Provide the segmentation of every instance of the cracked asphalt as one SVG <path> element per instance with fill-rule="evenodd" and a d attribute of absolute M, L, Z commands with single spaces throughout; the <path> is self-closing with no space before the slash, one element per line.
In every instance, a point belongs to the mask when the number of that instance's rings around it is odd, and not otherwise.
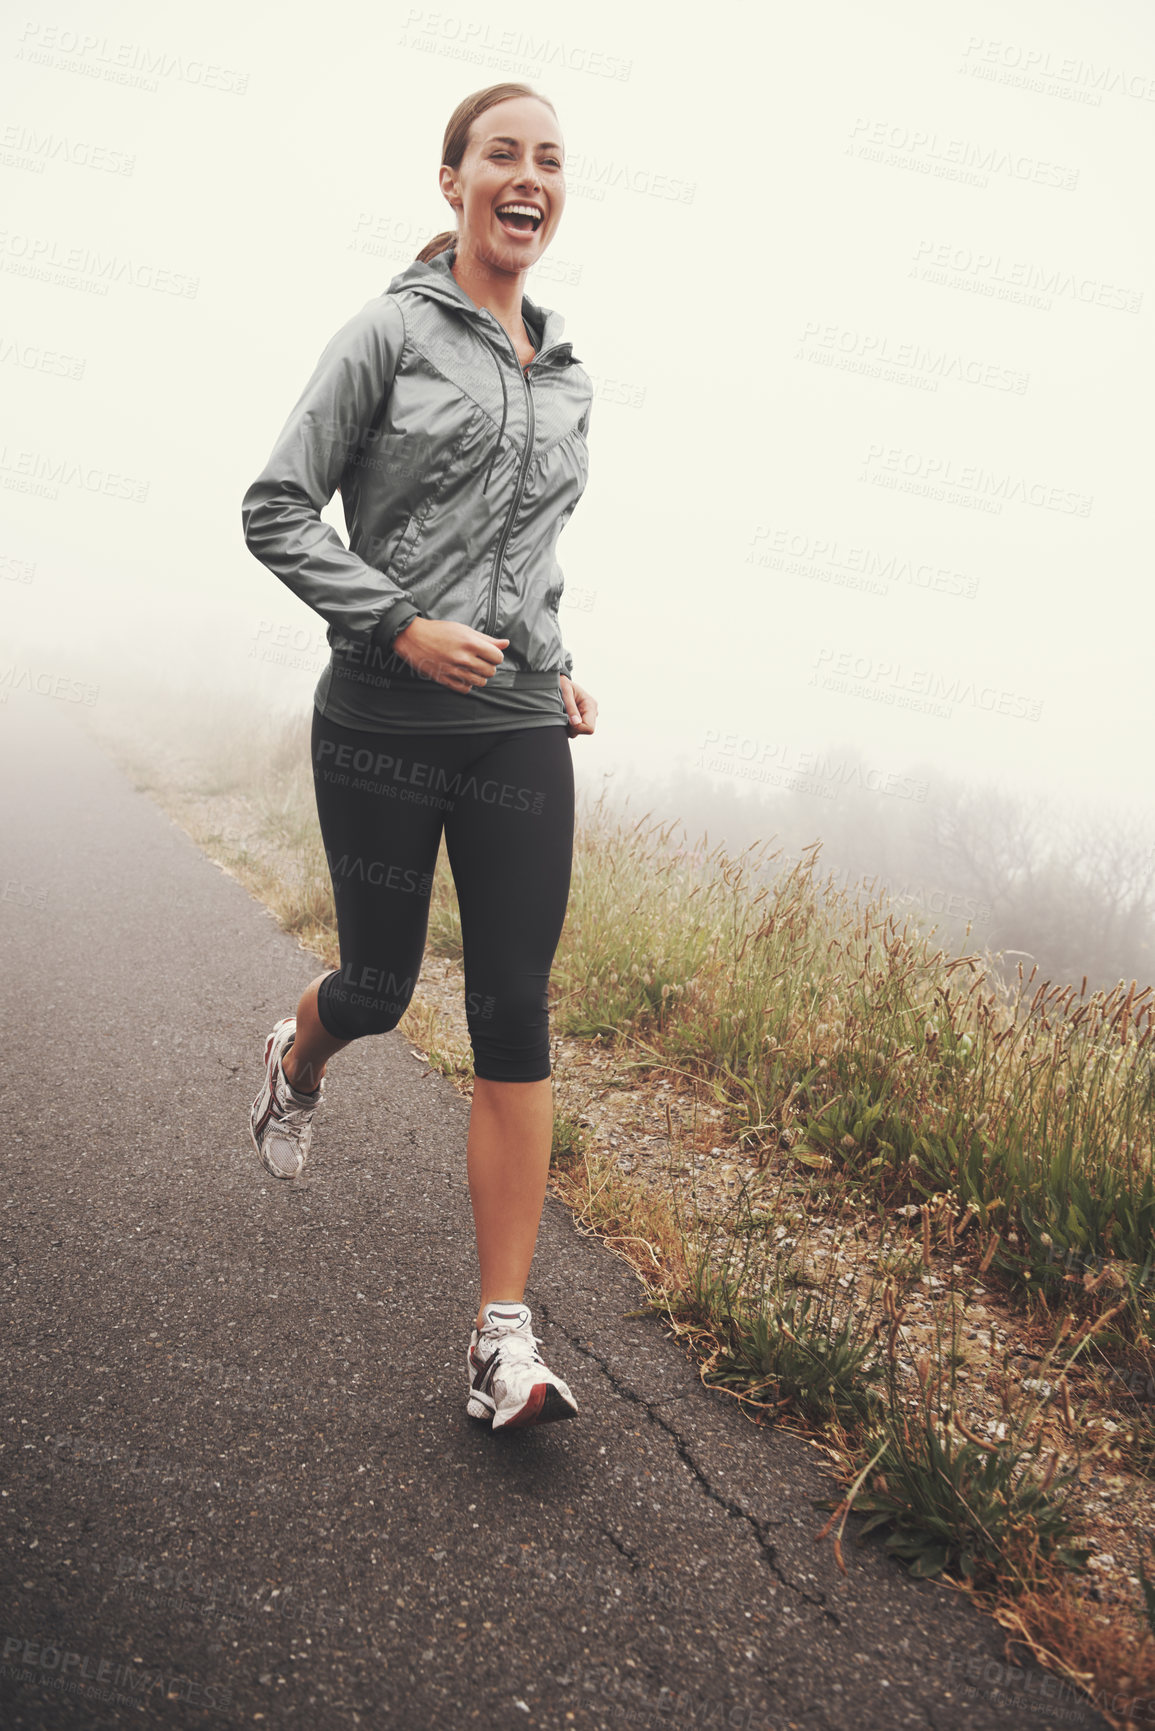
<path fill-rule="evenodd" d="M 816 1537 L 832 1487 L 811 1448 L 751 1424 L 725 1395 L 709 1390 L 657 1318 L 631 1318 L 642 1292 L 633 1274 L 548 1197 L 527 1296 L 546 1357 L 569 1381 L 582 1410 L 576 1420 L 495 1436 L 466 1417 L 464 1358 L 477 1291 L 464 1151 L 469 1104 L 393 1035 L 357 1043 L 333 1060 L 307 1184 L 279 1185 L 258 1165 L 246 1129 L 266 1035 L 320 965 L 114 766 L 62 701 L 30 696 L 0 706 L 3 831 L 0 900 L 5 956 L 3 1281 L 7 1327 L 2 1430 L 0 1723 L 7 1727 L 245 1724 L 432 1727 L 831 1728 L 1094 1726 L 1105 1722 L 1043 1671 L 1008 1667 L 999 1629 L 943 1587 L 913 1581 L 873 1542 L 846 1545 L 847 1578 Z"/>

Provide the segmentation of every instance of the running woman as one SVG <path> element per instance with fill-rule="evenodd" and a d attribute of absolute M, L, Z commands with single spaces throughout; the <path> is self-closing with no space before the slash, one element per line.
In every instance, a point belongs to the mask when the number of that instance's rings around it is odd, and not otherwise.
<path fill-rule="evenodd" d="M 568 1417 L 579 1409 L 566 1383 L 544 1364 L 524 1294 L 544 1202 L 553 1128 L 547 985 L 567 906 L 572 864 L 574 785 L 569 739 L 594 732 L 597 703 L 574 679 L 557 618 L 564 581 L 554 547 L 587 482 L 591 380 L 561 335 L 565 320 L 524 293 L 525 276 L 553 240 L 566 203 L 562 133 L 553 105 L 524 83 L 504 82 L 473 93 L 454 110 L 444 137 L 439 183 L 457 226 L 441 233 L 330 339 L 241 509 L 247 548 L 327 622 L 331 656 L 315 690 L 311 748 L 317 810 L 334 893 L 341 966 L 314 979 L 265 1042 L 265 1080 L 251 1111 L 251 1138 L 268 1173 L 292 1181 L 306 1167 L 328 1059 L 354 1040 L 395 1029 L 411 998 L 422 963 L 434 871 L 443 830 L 461 914 L 467 1015 L 475 1072 L 467 1145 L 467 1170 L 479 1252 L 480 1300 L 467 1352 L 467 1412 L 497 1429 Z M 349 546 L 319 515 L 339 488 Z"/>

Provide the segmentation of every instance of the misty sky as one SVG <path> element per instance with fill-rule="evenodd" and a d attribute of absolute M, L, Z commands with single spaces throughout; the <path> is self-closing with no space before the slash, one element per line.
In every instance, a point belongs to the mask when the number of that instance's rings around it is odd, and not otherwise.
<path fill-rule="evenodd" d="M 3 108 L 0 363 L 2 681 L 21 669 L 95 682 L 110 701 L 143 669 L 172 689 L 251 690 L 275 710 L 306 709 L 326 654 L 324 624 L 246 551 L 239 506 L 327 340 L 453 219 L 436 180 L 444 125 L 463 95 L 502 78 L 524 78 L 556 104 L 567 151 L 568 207 L 528 294 L 565 315 L 565 335 L 595 382 L 589 487 L 558 548 L 568 587 L 560 615 L 578 680 L 599 699 L 598 733 L 573 745 L 580 777 L 661 775 L 681 763 L 765 786 L 853 745 L 881 777 L 909 768 L 1007 786 L 1144 806 L 1149 786 L 1152 630 L 1150 566 L 1155 16 L 1147 5 L 851 3 L 694 8 L 595 6 L 237 5 L 211 0 L 186 15 L 115 1 L 22 7 L 0 27 Z"/>

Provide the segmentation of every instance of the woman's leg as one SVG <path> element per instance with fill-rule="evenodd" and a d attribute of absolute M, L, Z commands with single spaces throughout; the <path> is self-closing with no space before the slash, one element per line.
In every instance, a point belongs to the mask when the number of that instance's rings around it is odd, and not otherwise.
<path fill-rule="evenodd" d="M 521 1301 L 531 1265 L 547 1183 L 553 1125 L 552 1082 L 549 1059 L 548 981 L 566 912 L 572 864 L 574 785 L 568 733 L 560 724 L 498 734 L 484 755 L 470 762 L 444 830 L 461 912 L 467 1011 L 474 1054 L 475 1081 L 467 1146 L 467 1169 L 477 1237 L 481 1289 L 478 1312 L 491 1300 Z"/>
<path fill-rule="evenodd" d="M 547 1184 L 554 1118 L 551 1077 L 535 1082 L 500 1082 L 475 1076 L 467 1145 L 467 1170 L 477 1238 L 480 1275 L 480 1294 L 476 1322 L 480 1328 L 484 1306 L 493 1301 L 521 1301 L 532 1261 Z"/>
<path fill-rule="evenodd" d="M 283 1063 L 290 1084 L 306 1093 L 317 1090 L 329 1057 L 354 1040 L 395 1028 L 411 999 L 423 957 L 431 892 L 446 800 L 423 790 L 443 778 L 444 759 L 454 768 L 454 743 L 424 736 L 374 733 L 329 722 L 315 709 L 312 727 L 312 759 L 318 818 L 331 878 L 338 929 L 341 967 L 318 976 L 306 988 L 297 1007 L 297 1032 Z"/>
<path fill-rule="evenodd" d="M 328 1058 L 351 1042 L 331 1036 L 321 1022 L 317 1010 L 318 990 L 326 975 L 322 974 L 307 986 L 299 1001 L 296 1011 L 296 1033 L 292 1044 L 282 1060 L 282 1068 L 291 1087 L 300 1092 L 311 1093 L 316 1091 L 325 1072 Z"/>

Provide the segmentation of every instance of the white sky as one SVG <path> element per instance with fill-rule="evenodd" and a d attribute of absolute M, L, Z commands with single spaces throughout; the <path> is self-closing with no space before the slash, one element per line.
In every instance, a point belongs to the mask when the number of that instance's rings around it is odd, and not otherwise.
<path fill-rule="evenodd" d="M 779 765 L 851 743 L 888 770 L 915 763 L 983 782 L 1145 805 L 1150 778 L 1153 239 L 1155 16 L 1147 5 L 830 3 L 708 9 L 651 5 L 343 5 L 330 16 L 312 4 L 204 5 L 183 16 L 115 0 L 24 7 L 0 28 L 3 318 L 0 322 L 1 674 L 14 665 L 97 681 L 110 697 L 137 665 L 180 687 L 257 690 L 275 708 L 306 708 L 326 654 L 323 624 L 246 551 L 239 505 L 329 336 L 452 219 L 436 185 L 443 126 L 462 95 L 502 78 L 526 78 L 558 107 L 571 171 L 562 228 L 527 291 L 565 316 L 565 335 L 595 381 L 590 485 L 558 548 L 568 587 L 561 617 L 578 678 L 600 702 L 597 735 L 574 744 L 582 777 L 660 774 L 700 756 Z M 139 502 L 67 483 L 21 492 L 20 476 L 64 459 L 142 484 Z M 188 280 L 187 295 L 100 276 L 108 258 Z M 174 63 L 149 89 L 117 79 L 147 56 Z M 281 632 L 302 650 L 293 666 L 260 659 Z M 968 508 L 987 476 L 998 512 Z M 941 715 L 908 706 L 933 686 Z M 90 256 L 57 280 L 72 248 Z M 865 571 L 870 589 L 834 580 Z"/>

